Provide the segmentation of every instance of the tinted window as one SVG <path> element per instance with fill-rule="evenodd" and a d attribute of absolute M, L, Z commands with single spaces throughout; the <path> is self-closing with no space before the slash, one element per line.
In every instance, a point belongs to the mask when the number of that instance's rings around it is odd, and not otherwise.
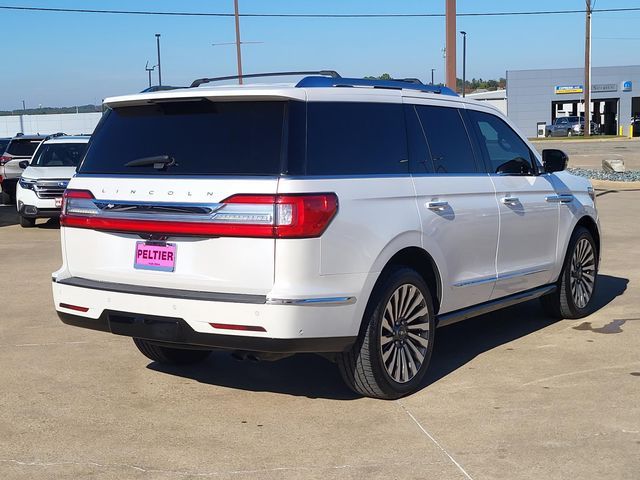
<path fill-rule="evenodd" d="M 458 109 L 452 108 L 417 105 L 416 110 L 427 139 L 435 172 L 440 174 L 477 173 L 477 169 L 471 144 L 464 124 Z"/>
<path fill-rule="evenodd" d="M 477 127 L 479 143 L 488 164 L 490 173 L 521 174 L 531 174 L 533 170 L 531 162 L 531 153 L 524 141 L 502 120 L 494 115 L 476 111 L 469 111 L 470 117 Z"/>
<path fill-rule="evenodd" d="M 14 156 L 22 156 L 31 157 L 41 142 L 41 140 L 13 139 L 10 143 L 7 149 L 6 153 L 10 154 Z"/>
<path fill-rule="evenodd" d="M 0 154 L 4 153 L 9 143 L 9 141 L 8 139 L 4 140 L 0 139 Z"/>
<path fill-rule="evenodd" d="M 45 144 L 39 149 L 31 162 L 31 165 L 51 167 L 54 166 L 66 166 L 73 167 L 78 166 L 87 148 L 87 143 L 53 143 L 49 144 Z"/>
<path fill-rule="evenodd" d="M 402 104 L 333 102 L 314 102 L 307 105 L 307 153 L 306 174 L 311 175 L 387 174 L 408 173 L 408 161 L 406 149 L 406 137 Z"/>
<path fill-rule="evenodd" d="M 131 107 L 115 108 L 105 116 L 93 135 L 91 144 L 79 171 L 83 173 L 94 173 L 194 175 L 271 175 L 280 173 L 282 135 L 286 102 L 215 102 L 202 100 L 186 102 L 171 102 Z M 154 168 L 153 162 L 142 166 L 125 166 L 129 161 L 169 155 L 176 163 L 165 170 Z"/>
<path fill-rule="evenodd" d="M 414 105 L 404 105 L 405 115 L 407 142 L 410 164 L 410 171 L 413 173 L 433 173 L 433 165 L 430 154 L 425 135 L 423 130 Z"/>

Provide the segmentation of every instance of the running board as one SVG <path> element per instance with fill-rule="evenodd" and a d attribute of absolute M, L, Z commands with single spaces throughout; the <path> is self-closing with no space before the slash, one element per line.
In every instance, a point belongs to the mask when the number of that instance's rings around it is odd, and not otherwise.
<path fill-rule="evenodd" d="M 530 300 L 534 299 L 553 292 L 557 289 L 557 285 L 553 284 L 529 290 L 498 299 L 489 301 L 484 303 L 467 308 L 443 314 L 437 317 L 437 327 L 445 326 L 474 317 Z"/>

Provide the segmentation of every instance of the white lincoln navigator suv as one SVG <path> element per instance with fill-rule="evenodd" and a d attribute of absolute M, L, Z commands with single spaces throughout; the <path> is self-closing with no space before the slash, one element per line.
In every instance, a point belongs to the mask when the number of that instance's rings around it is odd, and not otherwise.
<path fill-rule="evenodd" d="M 298 352 L 316 352 L 334 358 L 346 383 L 359 394 L 380 398 L 396 398 L 419 389 L 430 359 L 437 327 L 539 297 L 549 314 L 575 319 L 591 313 L 601 244 L 594 192 L 589 182 L 563 171 L 568 158 L 558 150 L 544 150 L 541 156 L 501 113 L 489 106 L 458 97 L 453 91 L 408 80 L 384 81 L 342 78 L 332 71 L 312 72 L 293 85 L 210 86 L 215 79 L 199 79 L 189 88 L 106 99 L 108 110 L 91 139 L 87 153 L 64 194 L 61 228 L 63 266 L 52 276 L 55 307 L 64 323 L 132 337 L 140 351 L 155 362 L 188 363 L 204 360 L 212 350 L 225 349 L 244 357 L 275 359 Z"/>

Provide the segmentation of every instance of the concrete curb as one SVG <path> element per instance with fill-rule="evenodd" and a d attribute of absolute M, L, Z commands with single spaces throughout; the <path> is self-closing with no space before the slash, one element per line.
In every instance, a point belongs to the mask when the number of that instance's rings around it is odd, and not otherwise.
<path fill-rule="evenodd" d="M 599 180 L 595 179 L 591 179 L 592 184 L 594 189 L 599 190 L 610 190 L 627 191 L 636 190 L 640 191 L 640 181 L 625 182 L 619 181 Z"/>

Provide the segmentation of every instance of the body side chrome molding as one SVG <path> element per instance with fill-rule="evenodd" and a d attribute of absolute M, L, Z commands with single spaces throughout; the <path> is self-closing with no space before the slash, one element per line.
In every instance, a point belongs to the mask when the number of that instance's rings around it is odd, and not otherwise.
<path fill-rule="evenodd" d="M 487 283 L 515 278 L 549 271 L 554 266 L 551 264 L 535 267 L 499 274 L 497 276 L 493 275 L 457 282 L 452 285 L 454 287 L 463 287 Z"/>

